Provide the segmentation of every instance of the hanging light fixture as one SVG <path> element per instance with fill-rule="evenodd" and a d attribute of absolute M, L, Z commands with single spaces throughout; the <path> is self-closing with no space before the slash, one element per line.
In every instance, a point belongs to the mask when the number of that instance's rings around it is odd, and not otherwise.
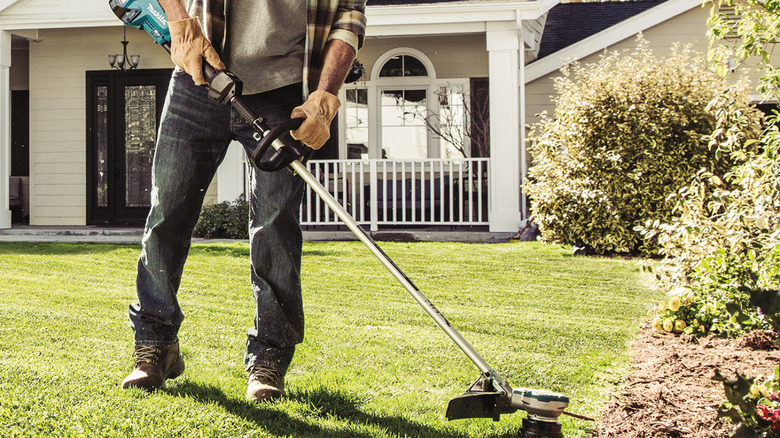
<path fill-rule="evenodd" d="M 131 70 L 137 67 L 140 61 L 140 55 L 128 55 L 127 50 L 128 41 L 126 39 L 126 27 L 124 26 L 124 37 L 122 41 L 123 47 L 123 54 L 108 55 L 110 67 L 124 71 Z"/>

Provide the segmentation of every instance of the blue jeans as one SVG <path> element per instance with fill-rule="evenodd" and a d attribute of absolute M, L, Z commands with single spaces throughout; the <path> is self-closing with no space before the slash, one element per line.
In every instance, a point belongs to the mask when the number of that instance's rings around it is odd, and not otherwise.
<path fill-rule="evenodd" d="M 206 88 L 195 85 L 189 75 L 176 71 L 172 77 L 160 125 L 153 165 L 151 208 L 146 222 L 137 274 L 138 303 L 131 304 L 129 313 L 136 346 L 162 346 L 178 343 L 178 331 L 185 317 L 176 297 L 189 249 L 192 231 L 198 219 L 206 191 L 232 140 L 238 140 L 248 152 L 256 147 L 252 128 L 233 108 L 208 100 Z M 302 342 L 304 325 L 300 278 L 302 239 L 298 218 L 304 183 L 288 168 L 270 174 L 253 167 L 250 174 L 251 188 L 249 228 L 252 290 L 257 305 L 254 327 L 249 330 L 244 361 L 246 370 L 255 365 L 269 366 L 284 373 L 292 358 L 296 344 Z M 302 102 L 301 84 L 297 84 L 255 95 L 244 96 L 244 101 L 272 127 L 288 119 L 293 108 Z M 288 144 L 294 141 L 287 132 L 281 139 Z"/>

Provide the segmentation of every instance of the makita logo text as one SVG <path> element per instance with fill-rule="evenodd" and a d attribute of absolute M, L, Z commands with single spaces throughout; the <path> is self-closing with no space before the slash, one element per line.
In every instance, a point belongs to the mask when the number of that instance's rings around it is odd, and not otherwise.
<path fill-rule="evenodd" d="M 148 11 L 159 21 L 164 25 L 167 26 L 167 20 L 164 14 L 161 13 L 154 9 L 152 5 L 151 4 L 147 6 Z"/>

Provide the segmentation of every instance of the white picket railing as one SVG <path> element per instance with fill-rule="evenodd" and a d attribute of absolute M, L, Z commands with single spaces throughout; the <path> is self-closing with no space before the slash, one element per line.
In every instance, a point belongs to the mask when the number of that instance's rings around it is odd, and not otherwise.
<path fill-rule="evenodd" d="M 403 225 L 488 225 L 488 158 L 483 158 L 467 159 L 383 160 L 312 160 L 307 163 L 308 169 L 353 217 L 357 222 L 375 232 L 380 226 Z M 310 188 L 306 187 L 301 209 L 301 224 L 305 226 L 328 225 L 337 225 L 341 222 L 330 209 Z"/>

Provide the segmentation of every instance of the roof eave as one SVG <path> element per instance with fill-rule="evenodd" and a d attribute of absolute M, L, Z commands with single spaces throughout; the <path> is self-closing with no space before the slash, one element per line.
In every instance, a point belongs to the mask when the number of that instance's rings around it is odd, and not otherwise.
<path fill-rule="evenodd" d="M 626 39 L 701 5 L 701 0 L 669 0 L 661 4 L 645 11 L 563 49 L 535 61 L 525 66 L 525 83 L 529 83 L 559 69 L 572 60 L 581 59 Z"/>

